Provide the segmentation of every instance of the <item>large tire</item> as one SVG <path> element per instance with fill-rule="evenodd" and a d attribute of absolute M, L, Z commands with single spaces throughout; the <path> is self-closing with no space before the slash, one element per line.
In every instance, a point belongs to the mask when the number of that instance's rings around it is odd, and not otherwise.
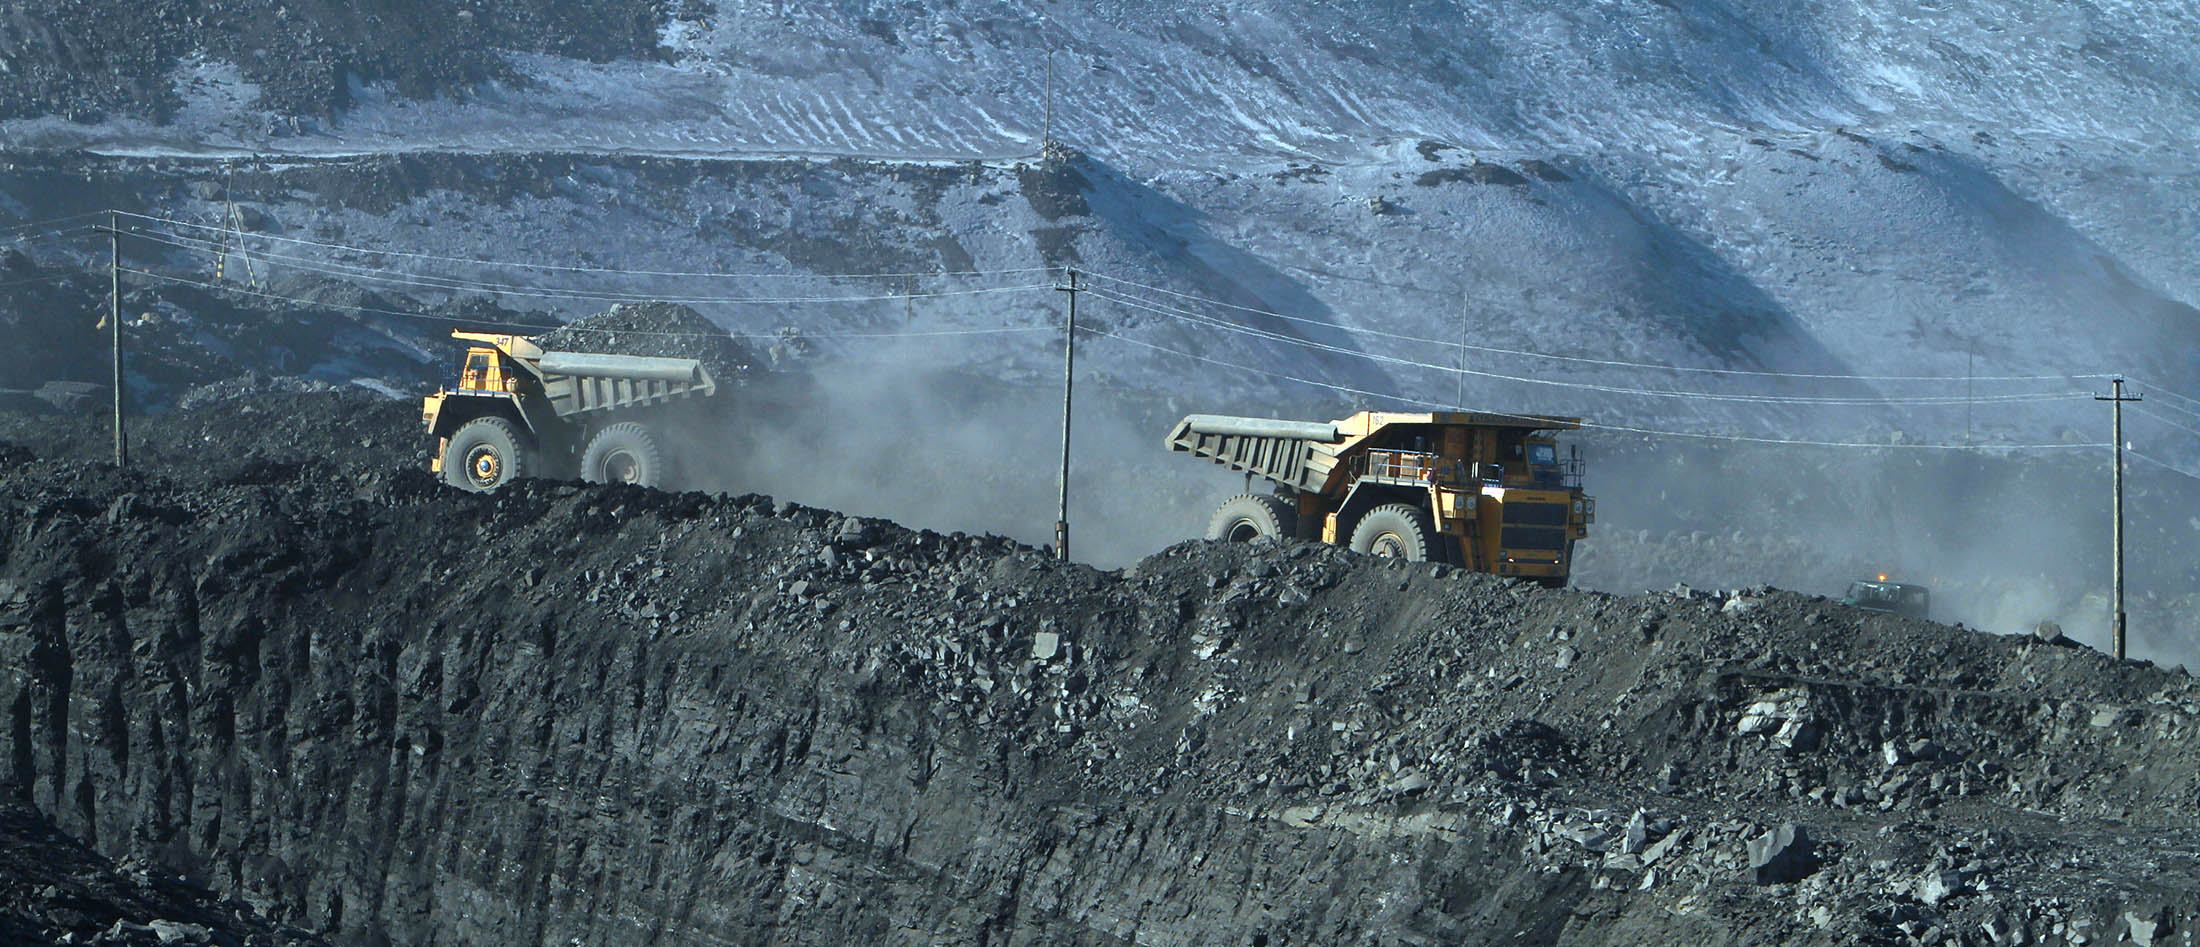
<path fill-rule="evenodd" d="M 1224 502 L 1211 518 L 1207 533 L 1207 539 L 1234 542 L 1247 542 L 1259 537 L 1278 541 L 1296 538 L 1297 511 L 1288 501 L 1275 496 L 1241 495 Z"/>
<path fill-rule="evenodd" d="M 447 483 L 473 492 L 490 492 L 520 478 L 534 474 L 535 459 L 531 439 L 512 422 L 502 417 L 480 417 L 467 422 L 453 433 L 442 456 L 442 472 Z"/>
<path fill-rule="evenodd" d="M 1435 533 L 1426 511 L 1404 504 L 1388 504 L 1372 509 L 1360 518 L 1351 535 L 1350 548 L 1354 551 L 1382 557 L 1418 561 L 1430 560 L 1435 549 L 1433 540 Z"/>
<path fill-rule="evenodd" d="M 581 473 L 583 479 L 595 482 L 623 483 L 664 488 L 671 480 L 670 464 L 666 453 L 649 430 L 637 422 L 619 422 L 607 426 L 592 437 L 582 456 Z"/>

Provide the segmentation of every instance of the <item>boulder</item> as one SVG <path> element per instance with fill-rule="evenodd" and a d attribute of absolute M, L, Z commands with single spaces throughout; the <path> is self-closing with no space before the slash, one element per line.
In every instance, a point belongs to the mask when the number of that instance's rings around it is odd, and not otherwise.
<path fill-rule="evenodd" d="M 1789 821 L 1746 842 L 1750 880 L 1758 884 L 1777 884 L 1798 881 L 1814 872 L 1818 866 L 1806 827 Z"/>

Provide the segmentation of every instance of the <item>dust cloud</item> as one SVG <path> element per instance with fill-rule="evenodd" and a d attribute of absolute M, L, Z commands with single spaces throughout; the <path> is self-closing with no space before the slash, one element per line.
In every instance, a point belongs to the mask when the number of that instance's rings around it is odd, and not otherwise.
<path fill-rule="evenodd" d="M 2108 461 L 2104 451 L 2080 450 L 2015 455 L 1895 449 L 1859 450 L 1587 438 L 1588 488 L 1599 499 L 1599 520 L 1584 545 L 1576 584 L 1625 594 L 1684 583 L 1710 589 L 1766 585 L 1839 598 L 1851 580 L 1878 576 L 1931 588 L 1933 619 L 2002 634 L 2030 633 L 2039 621 L 2057 622 L 2070 637 L 2106 651 L 2110 641 L 2111 540 Z M 2127 604 L 2131 657 L 2200 667 L 2200 644 L 2191 522 L 2200 505 L 2189 481 L 2134 469 L 2127 481 Z"/>
<path fill-rule="evenodd" d="M 729 393 L 741 403 L 724 429 L 686 432 L 682 438 L 711 446 L 689 475 L 702 488 L 749 493 L 938 531 L 999 534 L 1034 545 L 1053 544 L 1061 473 L 1061 392 L 1059 379 L 1008 366 L 971 368 L 968 352 L 914 344 L 866 352 L 862 359 L 810 362 L 794 387 L 759 386 Z M 1165 402 L 1081 379 L 1074 399 L 1069 514 L 1073 559 L 1111 569 L 1129 564 L 1172 543 L 1201 535 L 1213 506 L 1239 486 L 1236 477 L 1163 448 L 1171 410 Z"/>
<path fill-rule="evenodd" d="M 1703 589 L 1766 585 L 1838 598 L 1852 580 L 1882 575 L 1931 588 L 1934 619 L 2003 634 L 2023 634 L 2050 620 L 2074 638 L 2105 650 L 2110 636 L 2107 460 L 2101 451 L 2081 449 L 2021 454 L 1712 443 L 1580 432 L 1566 438 L 1585 452 L 1588 491 L 1599 499 L 1600 519 L 1581 548 L 1575 585 L 1624 594 L 1686 583 Z M 1061 459 L 1061 395 L 1057 341 L 1042 331 L 1008 345 L 965 346 L 913 338 L 890 340 L 824 356 L 797 358 L 726 392 L 731 415 L 675 437 L 694 452 L 683 480 L 705 490 L 750 493 L 944 532 L 993 533 L 1038 546 L 1053 543 Z M 1183 401 L 1089 367 L 1080 371 L 1075 403 L 1069 515 L 1073 558 L 1115 568 L 1202 533 L 1220 500 L 1247 488 L 1240 476 L 1162 446 L 1169 425 L 1190 411 L 1312 418 L 1343 417 L 1359 407 Z M 2200 496 L 2171 474 L 2135 472 L 2130 488 L 2128 595 L 2134 657 L 2200 665 L 2191 522 L 2200 522 Z"/>

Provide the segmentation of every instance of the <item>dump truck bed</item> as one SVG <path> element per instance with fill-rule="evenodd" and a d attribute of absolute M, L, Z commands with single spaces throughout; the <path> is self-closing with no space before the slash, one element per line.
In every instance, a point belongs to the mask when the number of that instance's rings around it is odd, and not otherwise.
<path fill-rule="evenodd" d="M 1509 415 L 1471 412 L 1423 413 L 1363 412 L 1335 422 L 1310 422 L 1200 414 L 1186 416 L 1173 427 L 1166 443 L 1172 451 L 1208 458 L 1232 470 L 1247 472 L 1296 490 L 1319 493 L 1335 471 L 1340 457 L 1381 431 L 1400 426 L 1511 428 L 1527 430 L 1566 430 L 1579 428 L 1579 418 L 1529 415 Z"/>
<path fill-rule="evenodd" d="M 1301 491 L 1318 491 L 1334 467 L 1341 437 L 1335 424 L 1196 414 L 1183 418 L 1172 430 L 1167 442 L 1171 450 L 1207 458 L 1230 469 L 1248 472 Z"/>
<path fill-rule="evenodd" d="M 545 350 L 531 338 L 513 335 L 454 331 L 452 337 L 494 345 L 516 366 L 540 380 L 544 397 L 557 417 L 565 417 L 586 412 L 610 411 L 654 405 L 679 399 L 709 397 L 715 393 L 715 381 L 698 359 L 639 356 Z"/>
<path fill-rule="evenodd" d="M 715 384 L 699 360 L 572 353 L 546 352 L 537 366 L 545 396 L 555 413 L 561 417 L 586 412 L 625 409 L 691 397 L 707 397 L 715 393 Z"/>

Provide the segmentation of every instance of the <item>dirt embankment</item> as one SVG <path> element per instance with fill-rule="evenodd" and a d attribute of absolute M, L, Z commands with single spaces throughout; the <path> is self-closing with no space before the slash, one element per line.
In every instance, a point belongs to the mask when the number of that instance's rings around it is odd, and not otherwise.
<path fill-rule="evenodd" d="M 2193 924 L 2200 695 L 2190 678 L 2070 648 L 1855 613 L 1818 599 L 1771 592 L 1614 598 L 1365 559 L 1323 547 L 1178 546 L 1120 573 L 1059 564 L 1004 540 L 928 533 L 768 501 L 529 481 L 489 498 L 449 491 L 418 471 L 328 475 L 274 463 L 206 473 L 190 484 L 120 477 L 99 466 L 39 463 L 18 448 L 0 471 L 0 651 L 15 674 L 0 678 L 10 741 L 0 781 L 104 854 L 138 853 L 290 922 L 353 943 L 844 943 L 856 940 L 1063 943 L 1565 942 L 1570 943 L 2185 943 Z"/>

